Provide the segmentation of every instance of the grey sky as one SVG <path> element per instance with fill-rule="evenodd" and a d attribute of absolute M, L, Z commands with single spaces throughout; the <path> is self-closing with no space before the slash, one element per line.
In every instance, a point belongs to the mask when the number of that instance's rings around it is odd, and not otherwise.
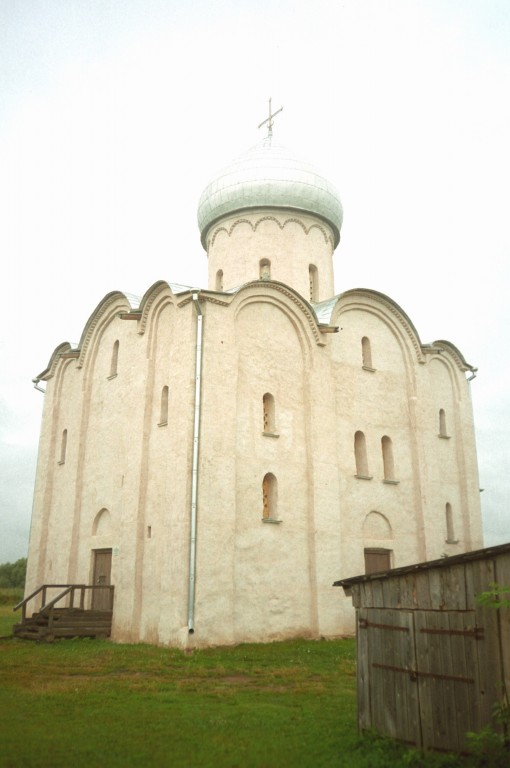
<path fill-rule="evenodd" d="M 471 385 L 477 432 L 486 544 L 510 541 L 510 365 L 509 361 L 510 211 L 510 3 L 491 0 L 361 0 L 186 2 L 147 0 L 29 0 L 0 3 L 0 253 L 2 257 L 4 322 L 1 334 L 0 407 L 0 563 L 26 554 L 43 395 L 32 388 L 31 379 L 45 367 L 54 348 L 62 341 L 78 342 L 86 320 L 102 297 L 114 288 L 142 295 L 156 279 L 205 286 L 207 267 L 196 224 L 196 203 L 204 185 L 219 167 L 263 137 L 256 127 L 266 116 L 268 96 L 285 107 L 274 126 L 275 135 L 323 170 L 339 189 L 345 209 L 342 240 L 335 257 L 336 291 L 365 286 L 389 294 L 410 316 L 424 342 L 447 338 L 480 370 Z"/>

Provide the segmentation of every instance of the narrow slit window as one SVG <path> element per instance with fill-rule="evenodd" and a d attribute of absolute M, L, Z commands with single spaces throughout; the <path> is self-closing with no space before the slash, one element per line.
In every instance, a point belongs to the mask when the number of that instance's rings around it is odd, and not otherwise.
<path fill-rule="evenodd" d="M 446 415 L 444 409 L 439 409 L 439 437 L 448 437 L 446 422 Z"/>
<path fill-rule="evenodd" d="M 166 384 L 162 389 L 161 396 L 159 425 L 162 426 L 168 424 L 168 412 L 169 392 L 169 388 Z"/>
<path fill-rule="evenodd" d="M 454 524 L 453 517 L 453 513 L 451 504 L 448 501 L 445 506 L 446 530 L 446 542 L 451 544 L 458 543 L 455 537 Z"/>
<path fill-rule="evenodd" d="M 319 290 L 318 273 L 317 267 L 314 265 L 309 265 L 309 295 L 310 301 L 314 302 L 318 301 Z"/>
<path fill-rule="evenodd" d="M 223 290 L 223 272 L 220 268 L 220 270 L 218 270 L 216 274 L 215 284 L 215 288 L 218 292 Z"/>
<path fill-rule="evenodd" d="M 364 433 L 360 431 L 356 431 L 354 438 L 354 447 L 356 467 L 356 477 L 369 478 L 366 444 L 366 441 Z"/>
<path fill-rule="evenodd" d="M 271 473 L 267 473 L 264 477 L 262 485 L 263 515 L 263 520 L 277 520 L 277 478 Z"/>
<path fill-rule="evenodd" d="M 109 378 L 116 376 L 118 371 L 118 364 L 119 346 L 119 342 L 120 341 L 116 340 L 113 346 L 111 360 L 110 371 Z"/>
<path fill-rule="evenodd" d="M 64 464 L 66 459 L 67 441 L 67 436 L 68 434 L 67 429 L 64 429 L 62 433 L 61 439 L 60 454 L 59 464 Z"/>
<path fill-rule="evenodd" d="M 259 275 L 260 279 L 267 280 L 271 279 L 271 262 L 267 259 L 262 259 L 259 264 Z"/>
<path fill-rule="evenodd" d="M 373 371 L 372 360 L 372 356 L 370 339 L 366 336 L 361 339 L 362 355 L 362 367 Z"/>
<path fill-rule="evenodd" d="M 383 461 L 384 481 L 395 481 L 395 475 L 393 451 L 393 447 L 391 438 L 387 436 L 382 436 L 381 443 Z"/>
<path fill-rule="evenodd" d="M 273 434 L 275 431 L 275 403 L 274 396 L 269 393 L 265 393 L 263 397 L 263 433 Z"/>

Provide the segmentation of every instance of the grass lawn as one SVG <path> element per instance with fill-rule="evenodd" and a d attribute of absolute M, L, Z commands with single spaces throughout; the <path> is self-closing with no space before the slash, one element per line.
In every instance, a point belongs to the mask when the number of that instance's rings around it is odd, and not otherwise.
<path fill-rule="evenodd" d="M 356 722 L 355 640 L 315 641 L 300 640 L 263 645 L 249 644 L 184 653 L 178 650 L 145 645 L 118 645 L 105 641 L 83 639 L 62 641 L 49 645 L 12 639 L 0 639 L 0 766 L 12 767 L 149 766 L 294 767 L 347 766 L 351 768 L 391 768 L 395 766 L 464 765 L 450 758 L 422 757 L 392 743 L 358 736 Z M 12 625 L 12 606 L 1 606 L 0 620 Z"/>

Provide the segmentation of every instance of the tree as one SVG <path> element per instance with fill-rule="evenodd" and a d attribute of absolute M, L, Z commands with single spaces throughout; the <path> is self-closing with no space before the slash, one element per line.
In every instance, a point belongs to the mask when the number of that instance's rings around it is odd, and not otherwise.
<path fill-rule="evenodd" d="M 0 564 L 0 588 L 12 587 L 23 588 L 25 584 L 27 562 L 27 558 L 22 558 L 13 563 L 8 563 Z"/>

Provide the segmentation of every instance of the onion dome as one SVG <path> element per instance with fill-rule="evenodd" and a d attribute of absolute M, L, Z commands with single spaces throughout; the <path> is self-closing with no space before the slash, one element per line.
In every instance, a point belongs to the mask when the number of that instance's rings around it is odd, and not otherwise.
<path fill-rule="evenodd" d="M 339 196 L 333 185 L 310 165 L 301 160 L 269 135 L 261 142 L 240 156 L 220 171 L 206 187 L 201 196 L 198 207 L 198 224 L 204 249 L 209 228 L 223 217 L 234 213 L 257 208 L 278 208 L 303 212 L 318 216 L 330 225 L 334 233 L 334 246 L 338 245 L 343 216 L 343 211 Z"/>

